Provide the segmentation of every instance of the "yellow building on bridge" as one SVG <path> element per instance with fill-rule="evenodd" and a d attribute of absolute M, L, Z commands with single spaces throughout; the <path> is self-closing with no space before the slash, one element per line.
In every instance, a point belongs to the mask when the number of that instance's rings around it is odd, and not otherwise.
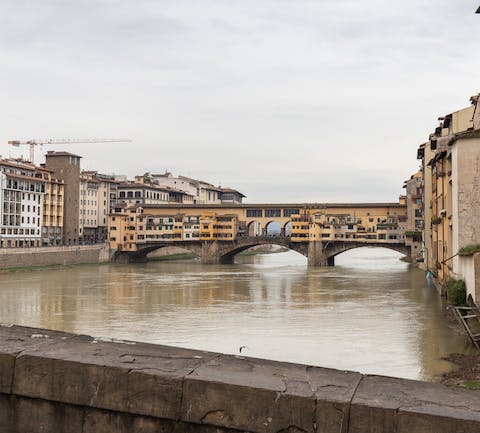
<path fill-rule="evenodd" d="M 393 203 L 317 204 L 246 204 L 224 205 L 160 205 L 119 207 L 109 216 L 109 242 L 112 249 L 118 251 L 136 251 L 156 242 L 233 241 L 244 238 L 263 237 L 270 235 L 269 227 L 275 224 L 281 237 L 288 237 L 290 242 L 297 243 L 316 241 L 362 242 L 375 244 L 404 243 L 407 218 L 407 211 L 405 202 Z"/>

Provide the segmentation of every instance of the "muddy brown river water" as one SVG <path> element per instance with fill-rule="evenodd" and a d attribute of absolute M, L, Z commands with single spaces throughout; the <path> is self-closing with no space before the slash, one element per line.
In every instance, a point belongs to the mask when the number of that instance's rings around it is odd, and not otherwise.
<path fill-rule="evenodd" d="M 447 318 L 442 300 L 426 279 L 424 272 L 401 260 L 400 254 L 385 249 L 361 248 L 336 257 L 336 266 L 331 268 L 307 268 L 305 258 L 293 252 L 238 257 L 235 265 L 202 265 L 197 261 L 173 262 L 154 262 L 130 265 L 89 265 L 64 268 L 6 273 L 0 275 L 0 321 L 37 327 L 56 329 L 99 336 L 134 340 L 236 354 L 243 345 L 242 355 L 415 379 L 431 380 L 452 367 L 442 357 L 452 352 L 472 353 L 470 345 Z"/>

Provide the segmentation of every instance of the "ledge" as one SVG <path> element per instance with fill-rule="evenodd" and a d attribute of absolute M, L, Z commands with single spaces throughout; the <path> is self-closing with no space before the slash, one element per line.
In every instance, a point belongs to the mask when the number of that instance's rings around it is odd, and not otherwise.
<path fill-rule="evenodd" d="M 9 325 L 0 325 L 0 416 L 0 431 L 25 432 L 29 430 L 25 423 L 41 422 L 46 426 L 42 431 L 118 432 L 135 431 L 206 431 L 224 432 L 235 430 L 263 433 L 335 432 L 352 433 L 412 433 L 471 432 L 480 431 L 480 393 L 436 384 L 293 364 L 127 341 L 107 341 L 83 335 Z"/>

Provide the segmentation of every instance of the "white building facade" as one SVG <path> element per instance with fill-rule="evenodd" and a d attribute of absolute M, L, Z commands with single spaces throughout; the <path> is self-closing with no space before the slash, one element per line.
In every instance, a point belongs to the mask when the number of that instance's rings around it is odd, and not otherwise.
<path fill-rule="evenodd" d="M 43 212 L 43 201 L 45 193 L 45 181 L 38 177 L 35 166 L 27 162 L 0 160 L 0 185 L 1 189 L 0 196 L 1 203 L 0 236 L 0 247 L 33 247 L 41 245 L 41 232 Z"/>

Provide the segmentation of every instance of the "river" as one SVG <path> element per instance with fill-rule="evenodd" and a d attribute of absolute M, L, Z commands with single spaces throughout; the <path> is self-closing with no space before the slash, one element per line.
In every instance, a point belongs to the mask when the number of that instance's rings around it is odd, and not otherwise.
<path fill-rule="evenodd" d="M 335 268 L 308 268 L 304 257 L 294 252 L 238 257 L 235 265 L 203 265 L 194 260 L 178 262 L 168 261 L 126 265 L 88 265 L 0 274 L 0 322 L 55 329 L 104 337 L 134 340 L 234 354 L 243 346 L 242 355 L 414 379 L 433 380 L 452 366 L 440 358 L 452 352 L 473 353 L 470 344 L 447 319 L 443 301 L 425 278 L 425 273 L 400 259 L 402 255 L 386 249 L 360 248 L 337 256 Z"/>

